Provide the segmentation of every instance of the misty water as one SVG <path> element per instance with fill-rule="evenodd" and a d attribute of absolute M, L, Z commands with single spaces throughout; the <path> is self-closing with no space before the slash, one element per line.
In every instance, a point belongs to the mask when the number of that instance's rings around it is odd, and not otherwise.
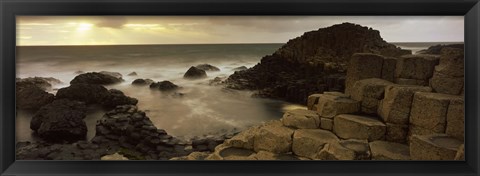
<path fill-rule="evenodd" d="M 289 109 L 306 108 L 302 105 L 297 105 L 278 100 L 255 98 L 251 97 L 252 92 L 222 89 L 222 86 L 209 86 L 209 81 L 216 77 L 227 77 L 234 73 L 233 68 L 242 66 L 251 67 L 258 63 L 264 55 L 271 54 L 283 44 L 210 44 L 208 45 L 141 45 L 129 46 L 125 45 L 109 46 L 29 46 L 17 47 L 17 77 L 22 78 L 38 76 L 39 77 L 53 77 L 61 80 L 63 84 L 53 85 L 54 89 L 50 93 L 56 93 L 55 89 L 69 86 L 69 82 L 77 75 L 76 71 L 90 72 L 109 71 L 122 73 L 124 82 L 119 84 L 106 86 L 108 90 L 112 88 L 122 90 L 126 95 L 139 99 L 138 107 L 146 113 L 158 128 L 165 129 L 169 134 L 184 138 L 242 130 L 247 127 L 267 121 L 281 118 L 283 113 Z M 184 97 L 176 97 L 169 93 L 163 93 L 157 90 L 151 90 L 148 86 L 142 87 L 130 85 L 136 78 L 148 78 L 158 81 L 168 80 L 182 87 L 176 92 L 183 93 Z M 29 126 L 33 112 L 18 110 L 16 121 L 17 141 L 36 141 Z M 222 71 L 216 72 L 207 72 L 208 78 L 197 80 L 183 80 L 183 74 L 192 66 L 205 63 L 217 66 Z M 91 139 L 95 134 L 95 122 L 107 112 L 98 107 L 90 106 L 85 120 L 88 127 L 87 139 Z M 400 43 L 396 45 L 406 49 L 410 49 L 414 52 L 439 43 Z M 127 76 L 132 72 L 136 72 L 139 76 Z"/>
<path fill-rule="evenodd" d="M 119 89 L 129 96 L 139 99 L 138 107 L 146 113 L 158 128 L 165 129 L 169 134 L 186 138 L 211 134 L 220 134 L 224 132 L 235 131 L 270 120 L 281 118 L 283 113 L 286 109 L 305 107 L 277 100 L 253 98 L 250 91 L 223 90 L 222 86 L 209 86 L 209 81 L 216 77 L 227 77 L 234 73 L 233 68 L 242 66 L 251 67 L 258 63 L 263 56 L 272 53 L 282 45 L 280 44 L 233 44 L 231 45 L 164 45 L 110 46 L 61 46 L 39 47 L 17 47 L 17 77 L 23 78 L 36 76 L 43 77 L 53 77 L 61 80 L 64 84 L 54 85 L 54 89 L 70 86 L 69 82 L 76 76 L 77 71 L 89 72 L 110 71 L 122 73 L 124 82 L 120 84 L 105 86 L 109 89 Z M 147 86 L 134 86 L 130 83 L 137 78 L 148 78 L 158 81 L 168 80 L 182 87 L 176 92 L 183 93 L 184 97 L 176 97 L 169 93 L 164 93 L 157 90 L 152 90 Z M 30 120 L 34 113 L 20 110 L 17 113 L 17 141 L 30 141 L 35 140 L 29 127 Z M 197 80 L 183 80 L 183 75 L 189 67 L 205 63 L 219 67 L 221 71 L 217 72 L 207 72 L 208 78 Z M 95 134 L 95 123 L 106 112 L 97 107 L 90 107 L 86 120 L 88 128 L 87 139 L 92 138 Z M 139 76 L 127 76 L 131 72 L 136 72 Z M 51 93 L 57 93 L 53 89 Z"/>

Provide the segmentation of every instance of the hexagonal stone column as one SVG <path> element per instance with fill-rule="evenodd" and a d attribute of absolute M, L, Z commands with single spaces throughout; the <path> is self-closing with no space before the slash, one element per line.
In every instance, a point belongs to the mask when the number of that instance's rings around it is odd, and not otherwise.
<path fill-rule="evenodd" d="M 450 136 L 443 134 L 432 134 L 430 135 L 421 135 L 423 136 L 416 135 L 412 136 L 410 143 L 410 155 L 412 160 L 452 160 L 455 158 L 457 151 L 462 143 L 462 142 Z"/>
<path fill-rule="evenodd" d="M 369 141 L 380 140 L 384 140 L 386 131 L 386 126 L 384 123 L 373 117 L 354 115 L 346 114 L 342 114 L 334 117 L 334 133 L 341 138 L 346 139 L 365 139 Z"/>

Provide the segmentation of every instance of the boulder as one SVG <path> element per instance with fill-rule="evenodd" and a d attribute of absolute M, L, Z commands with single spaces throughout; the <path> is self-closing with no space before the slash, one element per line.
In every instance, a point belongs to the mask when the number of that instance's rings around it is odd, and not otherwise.
<path fill-rule="evenodd" d="M 207 77 L 207 75 L 205 71 L 192 66 L 193 67 L 190 67 L 186 73 L 185 73 L 183 77 L 186 79 L 198 79 Z"/>
<path fill-rule="evenodd" d="M 341 138 L 346 139 L 365 139 L 369 141 L 380 140 L 385 139 L 386 125 L 373 117 L 346 114 L 342 114 L 334 117 L 334 126 L 333 130 L 336 135 Z"/>
<path fill-rule="evenodd" d="M 16 88 L 16 107 L 20 109 L 37 110 L 43 106 L 48 104 L 55 100 L 54 95 L 46 92 L 40 88 L 34 85 L 28 84 L 18 84 L 18 82 L 17 81 Z"/>
<path fill-rule="evenodd" d="M 303 129 L 315 129 L 319 127 L 320 122 L 319 115 L 314 111 L 307 110 L 301 109 L 294 109 L 296 110 L 287 111 L 283 116 L 281 120 L 284 126 Z"/>
<path fill-rule="evenodd" d="M 328 118 L 320 118 L 320 128 L 326 130 L 332 131 L 333 129 L 333 120 Z"/>
<path fill-rule="evenodd" d="M 319 152 L 324 146 L 325 144 L 334 142 L 338 142 L 340 140 L 332 132 L 324 130 L 318 129 L 299 129 L 294 132 L 293 137 L 292 151 L 296 155 L 309 158 L 313 158 L 315 154 Z"/>
<path fill-rule="evenodd" d="M 63 98 L 72 100 L 86 102 L 84 103 L 91 104 L 101 104 L 104 100 L 104 99 L 108 97 L 110 93 L 106 88 L 100 85 L 96 84 L 73 84 L 68 87 L 62 88 L 57 91 L 56 97 L 60 99 Z"/>
<path fill-rule="evenodd" d="M 463 97 L 445 94 L 424 92 L 417 92 L 414 96 L 411 112 L 410 119 L 410 123 L 418 127 L 421 127 L 429 130 L 433 133 L 445 133 L 446 126 L 447 120 L 447 114 L 449 103 L 453 100 L 457 100 L 461 101 Z"/>
<path fill-rule="evenodd" d="M 172 91 L 177 89 L 180 88 L 180 87 L 176 85 L 169 81 L 165 81 L 167 80 L 164 81 L 150 84 L 150 88 L 153 89 L 157 89 L 161 91 Z"/>
<path fill-rule="evenodd" d="M 220 70 L 219 68 L 209 64 L 200 64 L 194 67 L 196 67 L 196 68 L 206 71 L 220 71 Z"/>
<path fill-rule="evenodd" d="M 397 59 L 396 69 L 395 76 L 397 78 L 416 79 L 419 80 L 426 80 L 430 79 L 433 75 L 433 72 L 436 65 L 438 65 L 439 61 L 440 58 L 436 55 L 420 55 L 416 54 L 418 55 L 404 55 Z"/>
<path fill-rule="evenodd" d="M 463 91 L 464 85 L 464 77 L 455 77 L 443 74 L 439 72 L 435 72 L 433 76 L 430 80 L 430 85 L 433 89 L 435 92 L 449 94 L 455 95 L 459 95 Z"/>
<path fill-rule="evenodd" d="M 420 135 L 422 136 L 416 135 L 412 136 L 410 143 L 410 155 L 412 160 L 452 160 L 455 158 L 457 151 L 462 143 L 462 142 L 454 138 L 444 134 L 432 134 L 430 135 Z"/>
<path fill-rule="evenodd" d="M 233 147 L 242 148 L 246 149 L 253 150 L 254 146 L 254 138 L 255 136 L 258 132 L 260 127 L 256 126 L 257 127 L 251 127 L 243 131 L 229 139 L 225 141 L 225 144 Z"/>
<path fill-rule="evenodd" d="M 125 95 L 124 93 L 119 90 L 114 89 L 110 89 L 109 92 L 109 94 L 101 103 L 103 106 L 109 109 L 114 108 L 117 106 L 122 105 L 136 105 L 138 102 L 139 101 L 135 98 L 130 97 Z"/>
<path fill-rule="evenodd" d="M 132 83 L 132 85 L 142 85 L 140 86 L 148 85 L 152 85 L 150 84 L 154 83 L 154 81 L 150 79 L 135 79 Z"/>
<path fill-rule="evenodd" d="M 399 143 L 405 143 L 407 140 L 408 135 L 409 131 L 409 125 L 398 124 L 386 123 L 386 141 L 394 142 Z"/>
<path fill-rule="evenodd" d="M 257 134 L 254 138 L 254 150 L 257 152 L 262 150 L 267 151 L 274 153 L 286 153 L 291 151 L 292 145 L 292 137 L 294 132 L 295 131 L 287 127 L 285 127 L 280 124 L 269 124 L 271 125 L 266 125 L 260 128 Z"/>
<path fill-rule="evenodd" d="M 427 87 L 406 85 L 389 85 L 385 87 L 385 96 L 383 100 L 379 102 L 378 114 L 383 120 L 385 122 L 396 124 L 402 124 L 407 125 L 409 122 L 410 108 L 411 110 L 412 104 L 413 96 L 415 92 L 430 92 L 431 88 Z"/>
<path fill-rule="evenodd" d="M 374 141 L 369 143 L 370 148 L 372 155 L 372 160 L 410 160 L 410 151 L 409 146 L 402 144 L 392 142 L 382 141 Z"/>
<path fill-rule="evenodd" d="M 75 77 L 70 83 L 71 85 L 76 84 L 94 84 L 107 85 L 112 84 L 119 83 L 123 81 L 123 79 L 116 77 L 111 75 L 94 72 L 91 72 L 87 73 L 81 74 Z"/>
<path fill-rule="evenodd" d="M 235 71 L 240 71 L 249 69 L 245 66 L 242 66 L 234 68 L 231 70 Z"/>
<path fill-rule="evenodd" d="M 87 127 L 85 121 L 82 119 L 86 117 L 86 107 L 84 103 L 76 101 L 72 101 L 65 99 L 58 99 L 47 105 L 38 110 L 32 118 L 30 125 L 30 128 L 38 134 L 42 138 L 48 141 L 60 142 L 67 141 L 71 142 L 85 138 L 87 133 Z"/>
<path fill-rule="evenodd" d="M 347 139 L 349 140 L 342 140 L 338 143 L 342 146 L 353 151 L 355 154 L 354 160 L 368 160 L 371 158 L 371 154 L 369 144 L 367 140 Z"/>
<path fill-rule="evenodd" d="M 393 85 L 394 84 L 390 82 L 382 79 L 376 78 L 368 78 L 370 79 L 365 79 L 357 81 L 353 86 L 352 89 L 356 91 L 351 91 L 351 97 L 352 99 L 360 102 L 361 107 L 361 111 L 368 114 L 376 114 L 378 109 L 379 103 L 384 97 L 385 87 L 389 85 Z"/>
<path fill-rule="evenodd" d="M 135 76 L 139 75 L 135 72 L 132 72 L 127 75 L 129 76 Z"/>
<path fill-rule="evenodd" d="M 345 95 L 339 96 L 340 95 L 322 94 L 320 97 L 316 108 L 318 113 L 321 117 L 329 118 L 333 118 L 335 116 L 339 114 L 354 113 L 359 111 L 359 102 L 356 101 L 346 97 Z"/>
<path fill-rule="evenodd" d="M 334 143 L 328 143 L 318 152 L 314 155 L 313 159 L 318 160 L 355 160 L 356 156 L 355 151 L 354 151 L 343 146 L 337 142 L 332 142 Z"/>
<path fill-rule="evenodd" d="M 52 89 L 52 85 L 59 84 L 63 83 L 59 80 L 55 78 L 51 77 L 27 77 L 29 78 L 17 79 L 16 82 L 16 86 L 22 86 L 20 87 L 31 85 L 35 86 L 45 91 Z"/>
<path fill-rule="evenodd" d="M 363 79 L 374 78 L 381 78 L 382 70 L 382 66 L 384 58 L 383 56 L 375 54 L 363 53 L 355 53 L 352 57 L 348 66 L 346 80 L 346 88 L 345 93 L 349 95 L 354 91 L 353 86 L 355 82 Z"/>
<path fill-rule="evenodd" d="M 464 102 L 463 98 L 461 99 L 455 99 L 451 101 L 450 102 L 447 112 L 447 113 L 446 134 L 454 137 L 461 141 L 464 141 L 464 136 L 465 124 L 464 119 L 465 121 L 464 106 Z"/>
<path fill-rule="evenodd" d="M 309 95 L 307 101 L 307 109 L 310 110 L 316 111 L 316 106 L 314 105 L 318 104 L 319 98 L 323 95 L 321 94 L 311 94 L 313 95 Z"/>
<path fill-rule="evenodd" d="M 118 79 L 122 80 L 122 76 L 123 76 L 121 73 L 117 72 L 103 71 L 99 72 L 101 74 L 112 76 Z"/>

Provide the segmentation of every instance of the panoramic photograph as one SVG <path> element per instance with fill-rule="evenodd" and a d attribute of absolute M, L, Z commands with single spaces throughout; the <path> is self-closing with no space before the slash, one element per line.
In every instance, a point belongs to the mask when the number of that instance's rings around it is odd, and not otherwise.
<path fill-rule="evenodd" d="M 464 160 L 464 16 L 16 16 L 16 160 L 292 160 Z"/>

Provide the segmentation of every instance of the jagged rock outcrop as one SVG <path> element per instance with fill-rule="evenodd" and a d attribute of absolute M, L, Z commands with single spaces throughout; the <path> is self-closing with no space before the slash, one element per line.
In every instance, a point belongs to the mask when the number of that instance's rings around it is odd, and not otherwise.
<path fill-rule="evenodd" d="M 267 97 L 284 99 L 288 101 L 305 104 L 308 95 L 325 91 L 343 91 L 342 81 L 344 82 L 346 69 L 351 56 L 355 53 L 371 53 L 396 57 L 407 54 L 411 54 L 411 51 L 401 49 L 384 41 L 380 36 L 379 31 L 366 27 L 349 23 L 343 23 L 315 31 L 307 32 L 301 36 L 291 40 L 271 55 L 263 57 L 260 63 L 247 70 L 237 71 L 226 80 L 227 87 L 235 89 L 242 89 L 259 90 L 259 95 L 263 97 Z M 338 74 L 337 76 L 328 78 L 331 74 Z"/>
<path fill-rule="evenodd" d="M 33 117 L 30 124 L 30 128 L 38 134 L 42 138 L 48 141 L 52 141 L 59 142 L 68 141 L 70 142 L 85 138 L 87 131 L 87 127 L 85 121 L 82 119 L 86 117 L 86 107 L 84 103 L 76 101 L 72 101 L 65 99 L 60 99 L 54 101 L 51 103 L 42 107 Z"/>
<path fill-rule="evenodd" d="M 106 72 L 100 73 L 94 72 L 91 72 L 87 73 L 81 74 L 77 76 L 72 80 L 71 80 L 70 84 L 94 84 L 105 85 L 119 83 L 123 81 L 122 77 L 121 79 L 121 74 L 119 75 L 114 72 Z"/>

